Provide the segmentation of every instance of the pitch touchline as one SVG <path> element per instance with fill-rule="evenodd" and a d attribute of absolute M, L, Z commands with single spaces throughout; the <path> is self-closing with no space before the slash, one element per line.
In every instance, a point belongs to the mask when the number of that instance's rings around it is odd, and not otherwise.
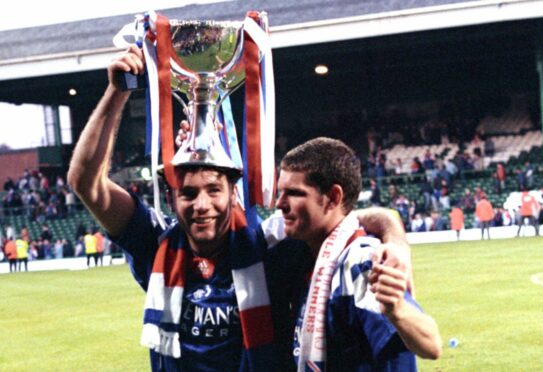
<path fill-rule="evenodd" d="M 535 284 L 543 286 L 543 271 L 542 273 L 538 273 L 531 276 L 531 281 Z"/>

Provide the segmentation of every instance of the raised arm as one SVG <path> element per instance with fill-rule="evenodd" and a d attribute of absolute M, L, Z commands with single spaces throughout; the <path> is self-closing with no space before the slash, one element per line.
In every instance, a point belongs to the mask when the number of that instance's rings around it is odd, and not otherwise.
<path fill-rule="evenodd" d="M 442 340 L 436 322 L 429 316 L 418 309 L 406 300 L 404 296 L 407 286 L 407 276 L 405 272 L 388 266 L 376 264 L 372 270 L 377 275 L 377 279 L 372 285 L 371 289 L 375 294 L 376 299 L 380 302 L 382 312 L 396 329 L 408 349 L 423 358 L 436 359 L 440 357 L 442 350 Z"/>
<path fill-rule="evenodd" d="M 130 93 L 121 90 L 118 81 L 118 77 L 121 72 L 131 72 L 135 74 L 142 74 L 144 70 L 144 62 L 141 50 L 134 46 L 112 61 L 108 67 L 108 74 L 109 84 L 103 96 L 88 121 L 75 147 L 68 174 L 68 181 L 74 191 L 93 215 L 108 232 L 114 236 L 122 232 L 132 215 L 135 207 L 134 203 L 129 193 L 110 179 L 108 174 L 110 169 L 112 155 L 118 129 L 124 107 L 129 97 Z"/>

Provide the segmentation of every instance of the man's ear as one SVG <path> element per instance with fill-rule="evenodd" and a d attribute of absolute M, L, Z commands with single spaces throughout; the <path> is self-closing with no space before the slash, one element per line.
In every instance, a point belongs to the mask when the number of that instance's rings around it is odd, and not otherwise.
<path fill-rule="evenodd" d="M 231 197 L 230 197 L 232 209 L 237 204 L 238 200 L 237 184 L 233 184 L 231 188 Z"/>
<path fill-rule="evenodd" d="M 339 207 L 341 208 L 343 203 L 343 197 L 344 195 L 342 187 L 338 184 L 334 184 L 327 193 L 328 199 L 329 197 L 328 206 L 331 210 L 332 209 Z"/>

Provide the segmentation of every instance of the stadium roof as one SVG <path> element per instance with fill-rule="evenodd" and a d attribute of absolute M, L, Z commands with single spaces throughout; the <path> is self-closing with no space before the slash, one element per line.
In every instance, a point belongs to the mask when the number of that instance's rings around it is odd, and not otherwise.
<path fill-rule="evenodd" d="M 269 14 L 273 48 L 279 48 L 421 31 L 543 17 L 543 0 L 466 1 L 444 0 L 406 0 L 402 1 L 386 0 L 276 0 L 272 1 L 256 0 L 251 1 L 229 0 L 158 11 L 170 18 L 189 19 L 242 19 L 248 10 L 266 10 Z M 0 32 L 0 81 L 97 70 L 103 69 L 118 51 L 112 44 L 112 38 L 124 25 L 133 21 L 134 14 L 5 31 Z"/>

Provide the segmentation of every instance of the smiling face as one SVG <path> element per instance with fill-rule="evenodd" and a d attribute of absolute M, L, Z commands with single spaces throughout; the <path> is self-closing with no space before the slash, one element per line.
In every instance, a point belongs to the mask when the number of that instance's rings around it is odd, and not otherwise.
<path fill-rule="evenodd" d="M 184 172 L 182 187 L 175 191 L 175 208 L 180 225 L 187 235 L 193 251 L 198 255 L 204 257 L 210 257 L 219 252 L 226 239 L 230 223 L 231 211 L 235 202 L 235 194 L 225 175 L 215 170 L 209 169 L 201 169 L 197 170 Z"/>
<path fill-rule="evenodd" d="M 285 226 L 285 232 L 288 237 L 304 241 L 311 247 L 318 251 L 322 242 L 326 237 L 330 231 L 330 225 L 329 211 L 327 210 L 328 196 L 322 193 L 315 187 L 307 184 L 304 172 L 296 172 L 281 170 L 278 183 L 279 196 L 276 203 L 276 208 L 281 210 L 284 218 Z"/>

